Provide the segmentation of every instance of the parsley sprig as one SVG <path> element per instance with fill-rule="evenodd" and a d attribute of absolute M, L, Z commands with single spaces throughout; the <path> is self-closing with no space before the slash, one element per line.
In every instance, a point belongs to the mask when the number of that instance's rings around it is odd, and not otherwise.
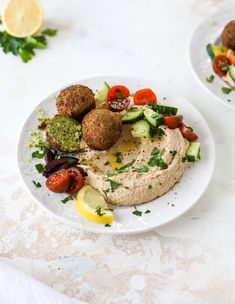
<path fill-rule="evenodd" d="M 35 53 L 35 49 L 43 49 L 47 48 L 47 40 L 46 36 L 54 37 L 57 33 L 57 30 L 53 29 L 47 29 L 42 32 L 40 36 L 33 36 L 35 37 L 30 36 L 26 38 L 19 38 L 12 36 L 5 31 L 0 31 L 0 46 L 3 50 L 4 53 L 11 53 L 16 56 L 20 56 L 21 60 L 25 63 L 26 63 L 32 59 L 36 54 Z"/>

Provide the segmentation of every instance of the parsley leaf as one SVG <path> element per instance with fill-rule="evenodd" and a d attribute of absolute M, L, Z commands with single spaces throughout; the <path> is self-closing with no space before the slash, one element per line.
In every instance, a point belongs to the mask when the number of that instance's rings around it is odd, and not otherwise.
<path fill-rule="evenodd" d="M 43 31 L 42 30 L 42 35 L 46 35 L 51 37 L 56 36 L 57 32 L 57 29 L 48 29 L 50 28 L 47 29 Z"/>
<path fill-rule="evenodd" d="M 163 129 L 159 128 L 158 127 L 155 131 L 156 135 L 159 137 L 161 137 L 165 135 L 165 131 Z"/>
<path fill-rule="evenodd" d="M 158 155 L 153 155 L 155 156 L 152 156 L 148 162 L 148 165 L 152 167 L 155 166 L 157 166 L 161 168 L 162 169 L 167 169 L 168 167 L 168 166 L 163 160 L 160 156 L 159 158 Z"/>
<path fill-rule="evenodd" d="M 212 83 L 213 82 L 215 77 L 213 76 L 215 75 L 212 75 L 206 78 L 206 79 L 208 83 Z"/>
<path fill-rule="evenodd" d="M 117 182 L 110 179 L 105 180 L 108 181 L 110 184 L 111 190 L 113 191 L 117 189 L 121 184 Z"/>
<path fill-rule="evenodd" d="M 228 94 L 234 89 L 226 87 L 222 87 L 221 89 L 224 94 Z"/>
<path fill-rule="evenodd" d="M 42 164 L 40 163 L 38 164 L 36 164 L 35 167 L 38 172 L 38 173 L 42 173 L 44 168 Z"/>
<path fill-rule="evenodd" d="M 142 216 L 142 211 L 138 210 L 134 205 L 135 210 L 131 213 L 137 216 Z"/>
<path fill-rule="evenodd" d="M 31 156 L 34 158 L 43 159 L 45 155 L 45 152 L 40 153 L 39 151 L 34 151 Z"/>
<path fill-rule="evenodd" d="M 37 182 L 33 180 L 34 181 L 32 181 L 37 188 L 40 188 L 41 186 L 40 182 Z"/>
<path fill-rule="evenodd" d="M 123 173 L 128 171 L 130 167 L 134 164 L 135 160 L 132 160 L 132 161 L 123 166 L 118 169 L 117 168 L 117 173 Z"/>
<path fill-rule="evenodd" d="M 143 173 L 144 172 L 148 172 L 149 170 L 147 166 L 143 165 L 142 165 L 138 168 L 133 169 L 133 172 Z"/>
<path fill-rule="evenodd" d="M 97 215 L 102 216 L 106 213 L 102 213 L 101 210 L 101 206 L 97 206 L 95 211 L 97 214 Z"/>
<path fill-rule="evenodd" d="M 106 166 L 107 166 L 111 163 L 108 161 L 107 161 L 103 164 Z"/>
<path fill-rule="evenodd" d="M 116 159 L 116 163 L 121 163 L 122 161 L 122 153 L 121 152 L 117 152 L 115 155 Z"/>
<path fill-rule="evenodd" d="M 73 196 L 70 195 L 66 197 L 62 200 L 60 201 L 65 204 L 70 200 L 73 200 L 74 199 Z"/>
<path fill-rule="evenodd" d="M 175 150 L 171 151 L 170 150 L 170 154 L 174 157 L 177 153 L 177 151 Z"/>

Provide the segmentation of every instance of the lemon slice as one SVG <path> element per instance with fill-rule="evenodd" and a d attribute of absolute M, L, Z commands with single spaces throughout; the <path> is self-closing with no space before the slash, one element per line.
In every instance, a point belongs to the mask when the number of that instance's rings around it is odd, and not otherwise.
<path fill-rule="evenodd" d="M 43 15 L 42 8 L 38 0 L 8 0 L 3 11 L 2 16 L 2 22 L 5 29 L 10 35 L 21 38 L 27 37 L 33 35 L 38 32 L 42 25 L 43 21 Z"/>
<path fill-rule="evenodd" d="M 84 185 L 78 193 L 76 199 L 76 210 L 86 219 L 96 223 L 103 224 L 108 224 L 112 222 L 113 218 L 113 214 L 111 210 L 109 209 L 107 204 L 105 201 L 104 197 L 99 191 L 88 185 Z"/>

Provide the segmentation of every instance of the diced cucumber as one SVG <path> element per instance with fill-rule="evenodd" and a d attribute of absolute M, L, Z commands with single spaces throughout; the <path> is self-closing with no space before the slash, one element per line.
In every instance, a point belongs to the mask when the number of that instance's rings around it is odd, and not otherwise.
<path fill-rule="evenodd" d="M 145 137 L 146 138 L 150 138 L 152 134 L 151 126 L 148 121 L 142 119 L 136 122 L 132 125 L 132 129 L 131 134 L 132 132 L 133 137 L 141 138 Z"/>
<path fill-rule="evenodd" d="M 110 86 L 106 83 L 108 82 L 104 82 L 101 86 L 96 92 L 95 95 L 95 99 L 97 103 L 97 105 L 98 105 L 104 102 L 105 100 L 106 102 L 108 92 L 110 88 Z"/>
<path fill-rule="evenodd" d="M 228 70 L 229 74 L 229 76 L 233 79 L 231 80 L 235 81 L 235 67 L 231 65 L 230 65 Z"/>
<path fill-rule="evenodd" d="M 126 114 L 122 117 L 122 122 L 125 123 L 132 123 L 140 119 L 143 115 L 143 110 L 139 108 L 130 108 L 132 109 L 127 109 L 127 110 Z"/>
<path fill-rule="evenodd" d="M 154 127 L 156 127 L 160 125 L 161 123 L 162 125 L 163 119 L 163 115 L 161 114 L 156 113 L 156 112 L 151 109 L 144 109 L 143 113 L 147 121 Z"/>
<path fill-rule="evenodd" d="M 154 104 L 150 104 L 149 107 L 153 110 L 161 114 L 172 115 L 176 115 L 178 110 L 177 108 L 173 107 L 166 106 L 164 105 Z"/>
<path fill-rule="evenodd" d="M 206 47 L 207 52 L 210 58 L 213 60 L 215 56 L 213 49 L 213 46 L 210 44 L 209 43 Z"/>
<path fill-rule="evenodd" d="M 190 142 L 190 143 L 185 155 L 186 155 L 188 161 L 191 162 L 195 162 L 199 160 L 200 160 L 200 143 L 196 142 Z"/>

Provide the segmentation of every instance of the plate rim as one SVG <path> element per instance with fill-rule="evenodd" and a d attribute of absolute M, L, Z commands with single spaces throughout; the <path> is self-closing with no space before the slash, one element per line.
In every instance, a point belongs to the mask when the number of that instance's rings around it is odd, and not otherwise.
<path fill-rule="evenodd" d="M 198 112 L 197 113 L 207 126 L 207 130 L 210 135 L 212 146 L 210 147 L 212 159 L 211 163 L 212 163 L 207 181 L 202 192 L 194 202 L 182 212 L 171 219 L 167 219 L 160 224 L 154 225 L 150 227 L 146 227 L 136 228 L 128 231 L 124 230 L 116 230 L 118 231 L 108 229 L 104 230 L 99 228 L 98 226 L 94 228 L 90 227 L 86 227 L 80 223 L 76 223 L 64 217 L 58 215 L 54 213 L 37 199 L 30 190 L 24 180 L 23 175 L 20 168 L 20 146 L 21 138 L 23 135 L 25 126 L 31 116 L 42 102 L 46 99 L 50 98 L 68 86 L 76 84 L 80 82 L 84 82 L 89 81 L 95 79 L 118 79 L 116 78 L 125 79 L 130 79 L 138 81 L 138 82 L 145 81 L 156 83 L 156 80 L 152 80 L 147 78 L 140 78 L 135 76 L 103 75 L 80 79 L 66 84 L 63 86 L 57 89 L 47 96 L 42 99 L 37 104 L 29 114 L 23 124 L 20 130 L 19 137 L 17 143 L 17 166 L 20 177 L 25 187 L 33 200 L 48 213 L 53 217 L 57 218 L 58 220 L 71 226 L 77 229 L 80 229 L 85 232 L 89 232 L 97 234 L 120 235 L 135 234 L 139 234 L 153 230 L 172 222 L 178 218 L 182 216 L 192 208 L 201 198 L 205 193 L 208 187 L 211 182 L 214 172 L 215 168 L 215 162 L 216 156 L 215 143 L 213 135 L 206 121 L 199 110 L 182 95 L 178 91 L 174 89 L 174 95 L 178 96 L 186 102 L 190 104 L 194 111 Z M 169 85 L 163 83 L 157 83 L 161 90 L 166 91 L 169 87 Z"/>

